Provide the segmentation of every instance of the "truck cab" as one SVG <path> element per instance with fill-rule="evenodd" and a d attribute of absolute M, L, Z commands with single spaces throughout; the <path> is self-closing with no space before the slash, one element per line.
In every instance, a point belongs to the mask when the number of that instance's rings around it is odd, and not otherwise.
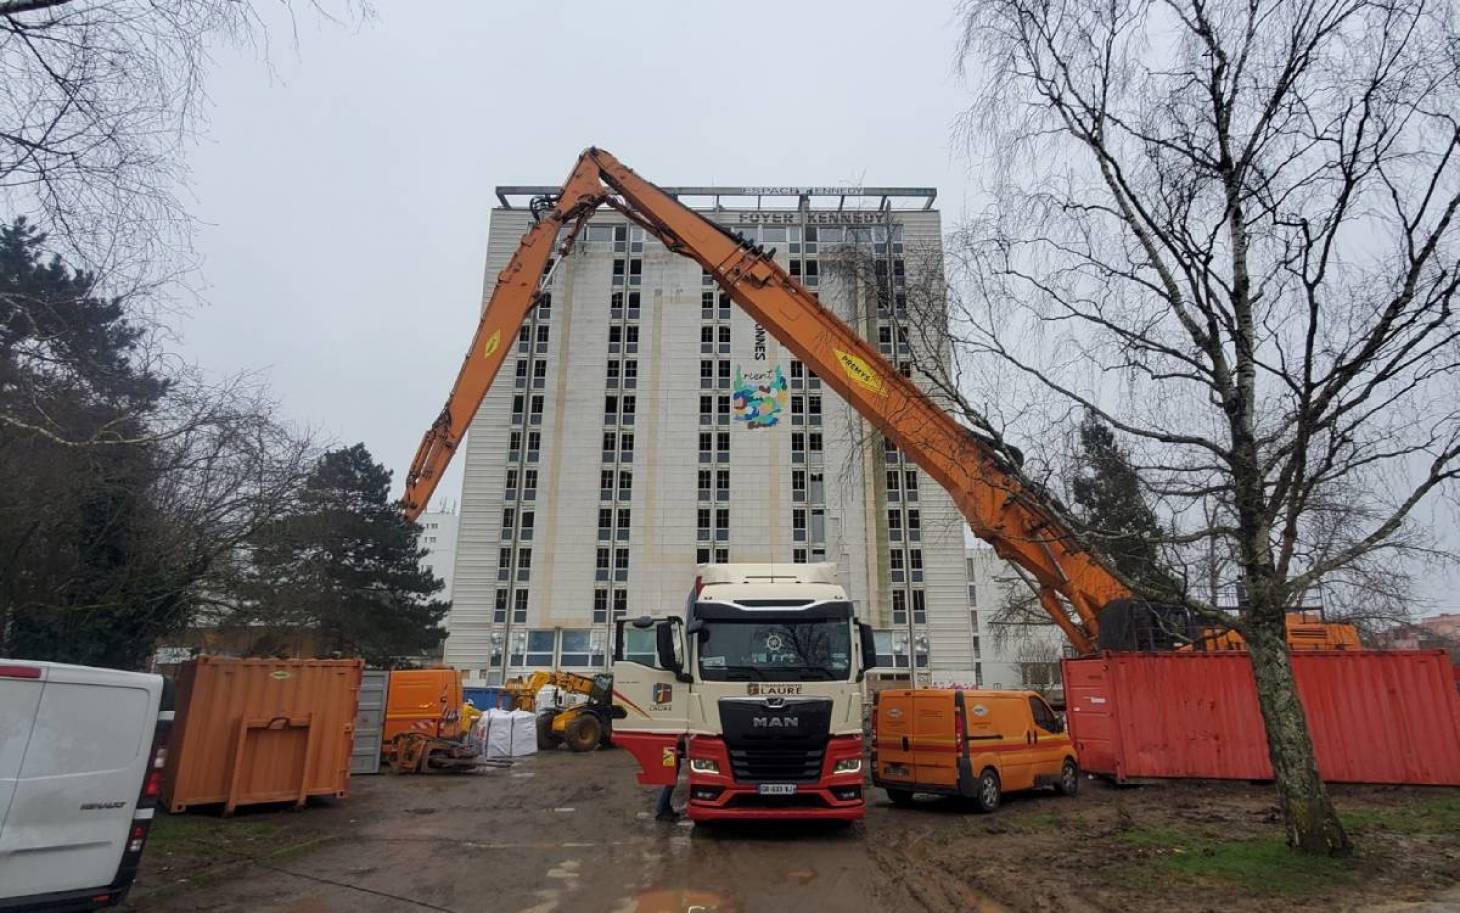
<path fill-rule="evenodd" d="M 687 764 L 689 775 L 688 817 L 696 821 L 766 818 L 856 820 L 864 816 L 861 679 L 876 660 L 871 629 L 857 620 L 845 591 L 836 581 L 835 564 L 726 564 L 701 566 L 683 615 L 618 622 L 614 670 L 614 742 L 631 752 L 641 764 L 639 782 L 650 786 L 674 784 L 680 764 Z"/>

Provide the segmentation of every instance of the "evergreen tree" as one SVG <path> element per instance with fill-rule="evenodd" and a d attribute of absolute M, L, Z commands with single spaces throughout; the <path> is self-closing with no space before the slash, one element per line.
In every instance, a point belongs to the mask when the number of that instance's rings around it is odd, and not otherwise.
<path fill-rule="evenodd" d="M 389 498 L 390 471 L 374 461 L 363 443 L 325 453 L 305 483 L 298 512 L 274 523 L 258 537 L 254 560 L 257 578 L 250 597 L 251 611 L 257 619 L 279 624 L 312 628 L 319 634 L 319 652 L 363 656 L 372 663 L 386 665 L 414 657 L 436 646 L 444 635 L 439 626 L 450 604 L 433 598 L 445 585 L 420 563 L 427 551 L 419 544 L 421 526 L 404 518 Z"/>
<path fill-rule="evenodd" d="M 1175 593 L 1174 580 L 1161 564 L 1157 543 L 1166 533 L 1142 492 L 1137 472 L 1118 443 L 1112 430 L 1092 414 L 1087 413 L 1079 428 L 1079 468 L 1071 487 L 1078 516 L 1091 538 L 1122 573 L 1135 583 L 1158 593 Z"/>
<path fill-rule="evenodd" d="M 155 448 L 142 440 L 146 422 L 166 392 L 166 382 L 147 368 L 141 356 L 144 330 L 128 319 L 122 301 L 95 295 L 96 277 L 44 256 L 46 236 L 22 219 L 0 226 L 0 476 L 10 481 L 0 488 L 0 654 L 131 668 L 142 666 L 157 636 L 183 625 L 190 608 L 152 541 L 164 527 L 147 495 L 155 475 Z"/>

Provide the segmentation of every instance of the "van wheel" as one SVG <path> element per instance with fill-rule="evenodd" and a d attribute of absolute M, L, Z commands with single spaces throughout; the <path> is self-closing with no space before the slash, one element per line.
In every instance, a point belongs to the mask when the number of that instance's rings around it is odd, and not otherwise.
<path fill-rule="evenodd" d="M 908 790 L 888 788 L 885 790 L 893 805 L 901 807 L 908 807 L 914 803 L 913 792 Z"/>
<path fill-rule="evenodd" d="M 602 727 L 597 717 L 589 713 L 582 713 L 569 722 L 565 734 L 565 740 L 571 750 L 575 752 L 585 752 L 592 751 L 598 748 L 602 737 Z"/>
<path fill-rule="evenodd" d="M 982 812 L 993 812 L 1001 802 L 1001 785 L 998 775 L 992 768 L 984 770 L 980 776 L 975 789 L 974 801 L 978 810 Z"/>
<path fill-rule="evenodd" d="M 1073 796 L 1077 794 L 1079 786 L 1080 774 L 1077 763 L 1072 759 L 1067 758 L 1063 764 L 1059 778 L 1055 785 L 1055 789 L 1060 795 Z"/>

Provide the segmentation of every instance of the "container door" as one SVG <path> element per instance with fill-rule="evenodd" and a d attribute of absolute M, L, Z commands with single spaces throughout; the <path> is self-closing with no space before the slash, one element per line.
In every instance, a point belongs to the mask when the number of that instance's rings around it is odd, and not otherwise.
<path fill-rule="evenodd" d="M 52 670 L 43 689 L 0 845 L 0 884 L 8 897 L 72 890 L 87 890 L 109 885 L 117 875 L 150 758 L 150 749 L 161 693 L 160 679 L 153 689 L 103 684 L 104 676 L 91 670 Z"/>
<path fill-rule="evenodd" d="M 914 736 L 913 692 L 904 690 L 888 690 L 877 693 L 874 719 L 875 749 L 877 761 L 876 777 L 894 786 L 901 783 L 914 784 L 916 775 L 912 743 Z"/>
<path fill-rule="evenodd" d="M 957 769 L 956 709 L 953 690 L 918 690 L 913 692 L 915 713 L 915 732 L 914 745 L 917 782 L 924 786 L 941 790 L 957 791 Z"/>

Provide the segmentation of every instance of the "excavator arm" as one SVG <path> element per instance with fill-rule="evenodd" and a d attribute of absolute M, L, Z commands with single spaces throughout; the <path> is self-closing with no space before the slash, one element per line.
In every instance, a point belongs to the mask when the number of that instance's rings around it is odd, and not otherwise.
<path fill-rule="evenodd" d="M 1096 555 L 1082 546 L 1041 498 L 1024 488 L 1002 454 L 953 418 L 774 262 L 772 255 L 737 238 L 632 171 L 602 149 L 590 148 L 583 153 L 559 196 L 545 208 L 498 279 L 448 402 L 422 443 L 408 475 L 402 509 L 412 520 L 421 512 L 505 358 L 506 346 L 535 302 L 561 226 L 570 228 L 558 250 L 566 255 L 578 228 L 599 206 L 610 206 L 641 226 L 672 251 L 699 262 L 739 306 L 951 494 L 976 535 L 990 543 L 999 556 L 1021 567 L 1035 581 L 1041 604 L 1080 653 L 1092 652 L 1098 632 L 1098 615 L 1107 604 L 1132 594 Z"/>

